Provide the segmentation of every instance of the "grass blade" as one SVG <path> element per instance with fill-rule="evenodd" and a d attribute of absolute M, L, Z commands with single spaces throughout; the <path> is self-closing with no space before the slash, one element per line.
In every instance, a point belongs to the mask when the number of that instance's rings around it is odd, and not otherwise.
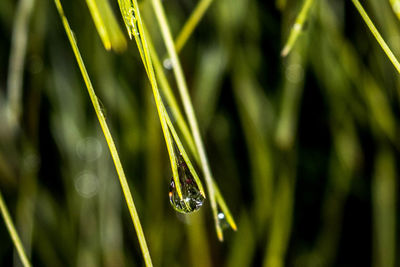
<path fill-rule="evenodd" d="M 399 62 L 385 41 L 380 34 L 364 9 L 358 0 L 352 0 L 353 3 L 365 22 L 370 30 L 385 53 L 396 69 L 399 73 L 400 75 L 400 64 Z"/>
<path fill-rule="evenodd" d="M 21 108 L 22 102 L 22 85 L 25 60 L 29 29 L 29 23 L 35 0 L 19 0 L 18 4 L 12 35 L 12 39 L 9 63 L 7 84 L 8 98 L 8 102 L 9 120 L 11 129 L 16 128 L 22 112 Z"/>
<path fill-rule="evenodd" d="M 163 70 L 161 63 L 154 47 L 150 38 L 149 34 L 147 34 L 149 47 L 152 58 L 152 60 L 158 81 L 162 92 L 165 97 L 168 104 L 180 130 L 194 158 L 198 161 L 198 156 L 192 136 L 178 105 L 177 101 L 170 86 L 167 78 Z"/>
<path fill-rule="evenodd" d="M 161 29 L 162 35 L 168 51 L 169 56 L 171 60 L 174 73 L 176 79 L 186 115 L 188 119 L 189 123 L 199 155 L 202 168 L 210 198 L 211 206 L 214 218 L 217 235 L 219 240 L 223 241 L 223 236 L 222 231 L 218 217 L 218 210 L 215 195 L 214 182 L 200 133 L 197 121 L 188 91 L 186 81 L 176 52 L 174 43 L 168 24 L 165 13 L 162 6 L 161 1 L 157 0 L 152 1 L 153 8 L 157 18 L 159 26 Z"/>
<path fill-rule="evenodd" d="M 179 53 L 184 46 L 196 27 L 199 23 L 202 18 L 209 7 L 213 0 L 201 0 L 197 5 L 193 12 L 188 19 L 176 39 L 175 44 L 176 53 L 180 54 Z"/>
<path fill-rule="evenodd" d="M 382 144 L 377 154 L 375 161 L 375 172 L 373 177 L 372 186 L 373 228 L 373 236 L 374 240 L 373 245 L 373 261 L 375 266 L 386 266 L 388 267 L 395 266 L 396 258 L 396 197 L 396 165 L 394 156 L 389 146 Z"/>
<path fill-rule="evenodd" d="M 125 50 L 127 45 L 126 40 L 119 26 L 111 8 L 109 4 L 108 0 L 86 0 L 89 9 L 96 27 L 96 28 L 106 50 L 113 49 L 118 52 L 121 52 Z"/>
<path fill-rule="evenodd" d="M 121 185 L 129 211 L 137 234 L 146 266 L 153 266 L 139 218 L 124 172 L 115 145 L 101 109 L 98 99 L 95 93 L 88 74 L 81 56 L 75 39 L 73 33 L 65 16 L 61 5 L 60 0 L 55 0 L 56 6 L 63 23 L 66 32 L 84 80 L 91 100 L 103 132 L 117 171 Z"/>
<path fill-rule="evenodd" d="M 11 218 L 4 201 L 1 191 L 0 192 L 0 210 L 4 220 L 5 224 L 10 235 L 19 255 L 22 262 L 23 266 L 28 267 L 32 266 L 31 265 L 27 257 L 22 244 Z"/>
<path fill-rule="evenodd" d="M 400 0 L 389 0 L 393 10 L 398 19 L 400 19 Z"/>
<path fill-rule="evenodd" d="M 161 124 L 165 139 L 170 160 L 173 177 L 177 192 L 179 197 L 183 199 L 180 180 L 178 175 L 177 160 L 174 149 L 174 144 L 176 143 L 181 154 L 186 156 L 185 160 L 189 168 L 202 195 L 205 196 L 201 182 L 191 163 L 183 146 L 177 144 L 181 144 L 181 143 L 177 135 L 171 137 L 171 131 L 175 132 L 175 131 L 171 122 L 170 127 L 167 123 L 170 119 L 168 114 L 165 109 L 158 87 L 150 55 L 150 51 L 149 47 L 153 46 L 148 44 L 145 26 L 141 18 L 140 11 L 136 0 L 119 0 L 120 9 L 130 37 L 134 35 L 147 75 L 150 81 Z"/>
<path fill-rule="evenodd" d="M 174 180 L 174 181 L 178 195 L 182 200 L 182 193 L 179 176 L 178 177 L 177 161 L 174 149 L 173 141 L 166 122 L 165 117 L 169 115 L 164 111 L 161 97 L 158 88 L 149 52 L 145 35 L 145 32 L 138 5 L 136 1 L 130 0 L 119 0 L 118 3 L 130 38 L 132 39 L 132 35 L 134 36 L 146 73 L 150 82 L 159 118 L 167 148 Z"/>
<path fill-rule="evenodd" d="M 289 37 L 283 49 L 282 50 L 281 55 L 284 57 L 288 55 L 292 49 L 300 34 L 303 28 L 305 22 L 309 13 L 310 9 L 312 5 L 315 0 L 305 0 L 300 12 L 297 17 L 295 22 L 290 32 Z"/>

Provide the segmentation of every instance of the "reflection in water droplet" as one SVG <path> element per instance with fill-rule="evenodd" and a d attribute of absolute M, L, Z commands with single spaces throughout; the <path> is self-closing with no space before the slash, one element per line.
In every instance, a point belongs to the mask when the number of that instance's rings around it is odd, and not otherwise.
<path fill-rule="evenodd" d="M 176 189 L 175 184 L 173 179 L 171 179 L 169 194 L 170 203 L 175 210 L 182 213 L 188 213 L 196 211 L 202 206 L 204 199 L 200 192 L 196 183 L 185 162 L 182 161 L 178 163 L 178 171 L 180 183 L 181 183 L 182 199 L 180 199 Z"/>
<path fill-rule="evenodd" d="M 226 229 L 230 227 L 228 222 L 227 222 L 225 214 L 223 212 L 219 212 L 217 216 L 219 221 L 219 223 L 222 229 Z"/>

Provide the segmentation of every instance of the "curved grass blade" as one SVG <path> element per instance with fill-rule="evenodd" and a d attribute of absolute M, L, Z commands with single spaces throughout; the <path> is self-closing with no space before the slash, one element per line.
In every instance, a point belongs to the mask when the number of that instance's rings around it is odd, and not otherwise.
<path fill-rule="evenodd" d="M 32 266 L 31 265 L 27 257 L 25 252 L 21 241 L 13 223 L 11 218 L 4 201 L 1 191 L 0 192 L 0 211 L 3 217 L 5 224 L 13 242 L 17 250 L 19 256 L 22 262 L 23 266 L 28 267 Z"/>
<path fill-rule="evenodd" d="M 153 266 L 150 255 L 144 235 L 139 218 L 126 178 L 125 174 L 122 167 L 117 150 L 101 109 L 98 99 L 95 93 L 85 66 L 72 31 L 66 18 L 63 11 L 60 0 L 55 0 L 56 6 L 64 26 L 67 35 L 71 45 L 78 64 L 83 77 L 91 100 L 100 124 L 116 168 L 121 185 L 128 208 L 133 222 L 145 262 L 146 266 Z"/>

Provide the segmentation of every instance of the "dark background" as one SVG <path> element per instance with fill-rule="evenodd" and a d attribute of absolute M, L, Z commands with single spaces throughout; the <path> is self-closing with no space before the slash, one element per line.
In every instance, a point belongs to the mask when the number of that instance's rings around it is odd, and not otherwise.
<path fill-rule="evenodd" d="M 104 49 L 85 1 L 62 1 L 66 13 L 97 95 L 100 99 L 130 185 L 155 266 L 399 266 L 398 212 L 399 120 L 400 88 L 398 74 L 350 1 L 314 1 L 303 30 L 287 58 L 280 55 L 303 1 L 281 0 L 275 1 L 215 0 L 179 55 L 186 77 L 214 176 L 238 226 L 238 231 L 224 230 L 225 240 L 222 244 L 216 238 L 210 205 L 207 199 L 200 212 L 188 215 L 177 214 L 169 205 L 168 186 L 172 174 L 152 94 L 135 42 L 128 39 L 116 1 L 109 1 L 128 43 L 124 52 L 108 52 Z M 144 266 L 135 232 L 119 186 L 118 177 L 56 8 L 52 1 L 34 0 L 30 16 L 20 9 L 24 1 L 1 0 L 0 8 L 0 188 L 33 266 Z M 368 0 L 361 2 L 396 56 L 400 53 L 400 24 L 388 1 Z M 17 79 L 21 84 L 22 96 L 16 101 L 22 112 L 13 125 L 10 95 L 10 62 L 21 41 L 12 41 L 18 14 L 25 20 L 27 40 L 23 68 Z M 190 0 L 163 1 L 173 35 L 177 35 L 198 2 Z M 140 1 L 140 7 L 159 55 L 165 60 L 166 51 L 150 1 Z M 0 221 L 0 266 L 20 265 L 5 225 Z M 178 99 L 173 71 L 164 69 Z"/>

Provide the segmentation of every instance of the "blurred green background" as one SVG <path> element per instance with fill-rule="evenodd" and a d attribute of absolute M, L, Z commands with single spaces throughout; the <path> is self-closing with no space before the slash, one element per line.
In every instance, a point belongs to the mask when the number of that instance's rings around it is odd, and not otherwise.
<path fill-rule="evenodd" d="M 98 96 L 101 101 L 129 182 L 155 266 L 400 266 L 398 195 L 400 77 L 369 31 L 351 1 L 318 0 L 312 5 L 303 30 L 291 53 L 286 58 L 279 55 L 304 1 L 287 0 L 267 1 L 243 0 L 215 0 L 179 55 L 182 63 L 214 176 L 239 227 L 236 232 L 226 229 L 224 243 L 217 241 L 208 200 L 199 212 L 189 215 L 178 214 L 169 205 L 168 188 L 172 174 L 152 93 L 134 41 L 129 41 L 124 52 L 107 52 L 98 35 L 87 5 L 82 1 L 61 1 Z M 144 266 L 136 234 L 123 198 L 115 169 L 72 51 L 53 1 L 35 0 L 0 0 L 0 188 L 33 266 Z M 400 54 L 400 24 L 388 0 L 367 0 L 361 2 L 396 56 Z M 173 35 L 177 35 L 198 2 L 193 0 L 163 1 Z M 2 219 L 0 225 L 0 266 L 22 266 Z M 150 1 L 142 0 L 140 7 L 159 55 L 167 55 Z M 116 1 L 110 1 L 122 30 L 127 37 Z M 172 71 L 165 67 L 165 73 L 176 91 Z"/>

